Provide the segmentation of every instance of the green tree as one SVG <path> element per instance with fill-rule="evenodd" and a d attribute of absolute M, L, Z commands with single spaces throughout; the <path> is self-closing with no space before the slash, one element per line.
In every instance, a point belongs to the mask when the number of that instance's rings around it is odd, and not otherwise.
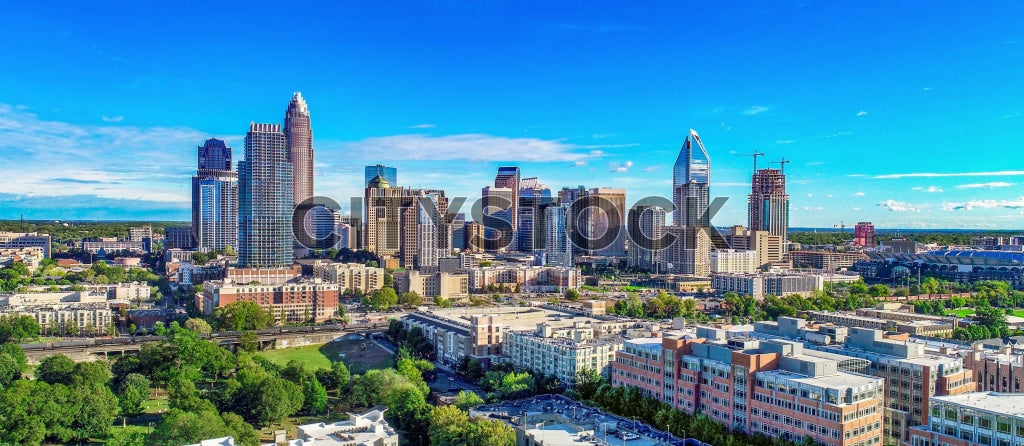
<path fill-rule="evenodd" d="M 196 318 L 189 318 L 185 323 L 185 328 L 196 332 L 202 335 L 207 335 L 212 332 L 212 328 L 208 322 L 202 319 Z"/>
<path fill-rule="evenodd" d="M 570 288 L 566 290 L 565 294 L 565 298 L 571 301 L 576 301 L 580 298 L 580 294 L 578 290 Z"/>
<path fill-rule="evenodd" d="M 146 434 L 136 430 L 119 429 L 112 432 L 111 436 L 105 441 L 105 446 L 145 446 Z"/>
<path fill-rule="evenodd" d="M 398 297 L 393 289 L 389 287 L 384 287 L 371 294 L 368 299 L 369 306 L 375 310 L 380 311 L 386 310 L 395 306 L 398 302 Z"/>
<path fill-rule="evenodd" d="M 220 329 L 231 331 L 260 330 L 269 326 L 273 323 L 274 319 L 272 314 L 262 308 L 257 304 L 253 302 L 234 302 L 223 307 L 217 308 L 214 312 L 213 317 L 215 325 Z"/>
<path fill-rule="evenodd" d="M 142 404 L 149 399 L 150 381 L 144 375 L 133 373 L 126 376 L 119 386 L 119 396 L 121 413 L 126 416 L 136 416 L 142 413 Z"/>
<path fill-rule="evenodd" d="M 454 401 L 455 406 L 462 410 L 467 411 L 471 408 L 484 403 L 484 400 L 478 395 L 475 392 L 462 390 L 458 393 Z"/>
<path fill-rule="evenodd" d="M 580 399 L 587 401 L 591 400 L 596 394 L 603 381 L 601 374 L 596 369 L 585 367 L 578 371 L 574 388 L 579 395 Z"/>
<path fill-rule="evenodd" d="M 398 303 L 407 306 L 418 306 L 422 304 L 422 297 L 417 293 L 413 291 L 409 291 L 402 294 L 399 299 Z"/>
<path fill-rule="evenodd" d="M 35 374 L 36 379 L 51 384 L 59 384 L 71 385 L 75 366 L 75 362 L 63 354 L 59 354 L 43 359 L 37 367 Z"/>
<path fill-rule="evenodd" d="M 259 342 L 258 335 L 253 331 L 245 331 L 240 335 L 239 342 L 239 349 L 248 353 L 252 353 L 258 350 L 259 346 Z"/>

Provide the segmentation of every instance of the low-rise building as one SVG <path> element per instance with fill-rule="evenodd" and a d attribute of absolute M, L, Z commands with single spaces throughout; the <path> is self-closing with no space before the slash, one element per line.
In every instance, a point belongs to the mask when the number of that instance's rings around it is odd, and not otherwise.
<path fill-rule="evenodd" d="M 903 444 L 909 446 L 1010 446 L 1024 443 L 1024 394 L 1017 393 L 979 392 L 950 396 L 942 396 L 933 398 L 926 424 L 910 428 L 910 438 Z"/>
<path fill-rule="evenodd" d="M 469 275 L 464 273 L 450 273 L 446 272 L 424 273 L 414 270 L 395 272 L 393 276 L 396 292 L 400 294 L 407 292 L 414 292 L 424 297 L 433 297 L 438 296 L 446 298 L 461 298 L 469 296 Z"/>
<path fill-rule="evenodd" d="M 297 426 L 298 438 L 284 443 L 289 446 L 399 446 L 399 434 L 389 425 L 384 416 L 385 409 L 374 409 L 361 414 L 349 413 L 349 419 L 332 423 L 316 423 Z"/>
<path fill-rule="evenodd" d="M 235 302 L 255 302 L 274 316 L 277 323 L 299 323 L 312 320 L 318 322 L 326 321 L 337 314 L 339 299 L 338 285 L 323 283 L 318 280 L 277 284 L 243 283 L 236 283 L 230 279 L 219 281 L 206 281 L 203 292 L 196 295 L 196 306 L 203 314 L 211 314 L 216 308 L 223 307 Z"/>
<path fill-rule="evenodd" d="M 0 267 L 4 267 L 16 262 L 22 262 L 30 272 L 35 272 L 46 257 L 42 247 L 23 247 L 21 248 L 0 248 Z"/>
<path fill-rule="evenodd" d="M 504 340 L 504 327 L 499 317 L 477 314 L 462 318 L 430 312 L 414 312 L 402 318 L 403 325 L 408 329 L 419 327 L 429 342 L 434 346 L 437 360 L 449 364 L 455 364 L 465 356 L 485 356 L 501 354 Z"/>
<path fill-rule="evenodd" d="M 517 289 L 523 292 L 551 292 L 562 293 L 569 289 L 578 289 L 581 284 L 581 274 L 578 269 L 570 267 L 550 266 L 546 267 L 536 266 L 506 265 L 502 266 L 476 267 L 468 269 L 469 287 L 472 292 L 481 292 L 491 287 L 505 287 L 512 290 Z"/>
<path fill-rule="evenodd" d="M 16 232 L 0 231 L 0 248 L 5 249 L 17 249 L 35 247 L 42 249 L 44 257 L 49 258 L 51 255 L 51 236 L 48 234 L 42 234 L 35 232 L 26 232 L 22 233 Z"/>
<path fill-rule="evenodd" d="M 817 251 L 789 251 L 787 255 L 794 267 L 807 267 L 822 270 L 839 270 L 852 268 L 857 261 L 869 259 L 867 255 L 860 252 Z"/>
<path fill-rule="evenodd" d="M 822 274 L 776 272 L 772 273 L 756 273 L 752 274 L 732 273 L 721 273 L 713 274 L 711 284 L 717 293 L 734 292 L 741 295 L 749 295 L 757 299 L 761 299 L 767 295 L 781 296 L 795 294 L 807 297 L 816 291 L 824 289 L 826 283 L 849 283 L 858 281 L 860 277 L 856 275 L 842 274 Z"/>
<path fill-rule="evenodd" d="M 237 283 L 250 283 L 266 285 L 276 285 L 294 281 L 301 277 L 302 266 L 298 265 L 290 266 L 259 268 L 255 267 L 249 268 L 239 268 L 231 267 L 227 269 L 225 279 Z"/>

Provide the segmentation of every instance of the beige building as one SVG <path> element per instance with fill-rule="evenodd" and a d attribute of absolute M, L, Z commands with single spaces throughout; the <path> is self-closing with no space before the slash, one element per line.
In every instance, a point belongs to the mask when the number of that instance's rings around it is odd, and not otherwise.
<path fill-rule="evenodd" d="M 242 284 L 257 283 L 263 285 L 275 285 L 297 280 L 301 275 L 301 266 L 297 265 L 283 267 L 249 268 L 228 268 L 225 279 L 235 283 Z"/>
<path fill-rule="evenodd" d="M 570 387 L 575 383 L 578 372 L 587 369 L 597 370 L 608 379 L 610 375 L 610 369 L 615 357 L 615 352 L 622 348 L 624 340 L 621 336 L 598 337 L 593 325 L 577 322 L 571 327 L 556 327 L 547 323 L 539 323 L 535 331 L 511 331 L 506 334 L 504 353 L 510 357 L 514 366 L 546 374 L 554 375 L 563 383 Z"/>
<path fill-rule="evenodd" d="M 757 272 L 760 268 L 758 261 L 757 251 L 751 250 L 745 250 L 726 249 L 722 250 L 713 250 L 710 254 L 710 273 L 735 273 L 748 274 Z"/>
<path fill-rule="evenodd" d="M 752 250 L 757 252 L 757 259 L 758 267 L 763 267 L 783 262 L 785 252 L 784 239 L 782 236 L 772 235 L 767 231 L 752 231 L 742 226 L 738 225 L 732 227 L 724 236 L 725 240 L 732 249 L 739 250 Z"/>
<path fill-rule="evenodd" d="M 577 289 L 581 284 L 581 275 L 578 269 L 570 267 L 554 267 L 508 265 L 504 266 L 476 267 L 468 269 L 469 289 L 474 292 L 481 292 L 491 286 L 503 287 L 513 290 L 517 288 L 523 292 L 563 292 L 569 289 Z"/>
<path fill-rule="evenodd" d="M 447 298 L 460 298 L 469 296 L 469 275 L 462 273 L 449 273 L 445 272 L 433 273 L 424 273 L 414 270 L 407 270 L 394 273 L 395 289 L 397 293 L 414 292 L 424 297 L 432 297 L 439 296 Z"/>
<path fill-rule="evenodd" d="M 20 262 L 24 264 L 30 272 L 35 272 L 45 257 L 43 248 L 39 247 L 23 247 L 21 248 L 0 248 L 0 267 L 6 266 L 16 262 Z"/>
<path fill-rule="evenodd" d="M 368 266 L 356 263 L 332 263 L 318 260 L 314 262 L 313 271 L 314 277 L 326 283 L 336 284 L 343 293 L 353 291 L 357 289 L 368 294 L 384 287 L 385 268 Z"/>
<path fill-rule="evenodd" d="M 418 326 L 427 338 L 435 348 L 436 360 L 449 364 L 456 364 L 463 356 L 484 356 L 501 354 L 504 337 L 503 325 L 500 317 L 483 315 L 471 315 L 464 317 L 453 317 L 426 312 L 416 312 L 407 315 L 401 319 L 407 330 Z"/>
<path fill-rule="evenodd" d="M 15 249 L 37 247 L 43 250 L 43 256 L 49 258 L 51 255 L 51 237 L 47 234 L 40 234 L 36 232 L 27 232 L 23 233 L 0 231 L 0 248 L 7 249 Z"/>

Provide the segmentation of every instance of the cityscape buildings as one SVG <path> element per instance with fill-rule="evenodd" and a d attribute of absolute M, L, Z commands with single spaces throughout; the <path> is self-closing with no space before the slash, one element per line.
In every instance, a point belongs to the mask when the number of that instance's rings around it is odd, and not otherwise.
<path fill-rule="evenodd" d="M 854 244 L 863 247 L 869 248 L 875 246 L 875 229 L 873 224 L 869 222 L 858 222 L 854 228 Z"/>
<path fill-rule="evenodd" d="M 293 208 L 293 167 L 289 161 L 287 139 L 279 124 L 263 124 L 251 123 L 245 138 L 245 160 L 238 163 L 238 255 L 238 263 L 242 266 L 269 267 L 291 265 L 293 258 L 292 212 Z"/>
<path fill-rule="evenodd" d="M 51 237 L 47 234 L 42 234 L 35 232 L 14 232 L 0 231 L 0 248 L 7 249 L 11 249 L 37 247 L 42 249 L 44 257 L 49 258 L 51 253 Z"/>
<path fill-rule="evenodd" d="M 283 129 L 286 141 L 287 153 L 287 160 L 292 166 L 292 203 L 296 205 L 309 198 L 314 196 L 314 160 L 313 135 L 308 107 L 300 92 L 295 92 L 286 110 Z"/>
<path fill-rule="evenodd" d="M 784 250 L 788 243 L 789 209 L 789 196 L 786 192 L 786 178 L 782 169 L 776 169 L 766 168 L 755 171 L 752 177 L 752 184 L 748 207 L 749 229 L 755 231 L 766 231 L 772 235 L 781 237 Z"/>
<path fill-rule="evenodd" d="M 390 167 L 380 164 L 372 166 L 365 166 L 364 170 L 365 172 L 365 183 L 364 187 L 368 187 L 370 182 L 377 176 L 381 176 L 387 183 L 393 187 L 398 187 L 397 174 L 397 168 L 393 167 Z"/>
<path fill-rule="evenodd" d="M 710 163 L 707 152 L 697 132 L 691 129 L 683 144 L 673 167 L 673 222 L 674 226 L 710 227 L 710 217 L 707 212 L 709 204 Z"/>
<path fill-rule="evenodd" d="M 198 148 L 198 173 L 192 177 L 192 237 L 197 248 L 202 251 L 221 250 L 228 246 L 238 249 L 238 173 L 232 170 L 232 150 L 221 140 L 211 138 Z M 174 247 L 185 248 L 176 243 Z"/>

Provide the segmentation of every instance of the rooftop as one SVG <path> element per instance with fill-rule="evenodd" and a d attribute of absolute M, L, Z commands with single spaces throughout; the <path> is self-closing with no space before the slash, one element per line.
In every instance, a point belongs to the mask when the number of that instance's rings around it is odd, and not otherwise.
<path fill-rule="evenodd" d="M 839 372 L 835 374 L 814 377 L 810 377 L 796 373 L 780 370 L 775 370 L 758 373 L 768 377 L 772 376 L 807 385 L 842 391 L 852 388 L 855 393 L 880 384 L 882 378 L 843 372 Z"/>
<path fill-rule="evenodd" d="M 951 396 L 938 396 L 932 397 L 932 402 L 944 402 L 975 409 L 987 411 L 1020 418 L 1024 418 L 1024 393 L 975 392 Z"/>

